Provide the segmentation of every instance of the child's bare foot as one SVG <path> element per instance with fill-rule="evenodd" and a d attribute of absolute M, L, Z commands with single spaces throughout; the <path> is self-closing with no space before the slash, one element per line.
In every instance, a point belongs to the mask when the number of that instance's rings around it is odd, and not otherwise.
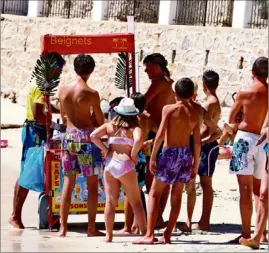
<path fill-rule="evenodd" d="M 137 235 L 141 234 L 140 233 L 140 231 L 139 227 L 135 226 L 133 226 L 132 229 L 132 234 Z"/>
<path fill-rule="evenodd" d="M 243 236 L 241 235 L 232 240 L 228 241 L 229 244 L 239 244 L 242 237 L 243 239 Z M 248 237 L 247 239 L 249 239 Z"/>
<path fill-rule="evenodd" d="M 191 230 L 196 230 L 209 231 L 210 229 L 210 228 L 209 224 L 205 224 L 197 223 L 198 224 L 194 224 L 191 228 L 193 229 Z"/>
<path fill-rule="evenodd" d="M 183 223 L 185 224 L 180 225 L 179 228 L 182 232 L 192 232 L 192 229 L 191 225 L 186 224 L 188 223 Z"/>
<path fill-rule="evenodd" d="M 162 237 L 159 241 L 159 243 L 164 244 L 171 244 L 171 233 L 169 236 L 166 231 L 162 234 L 164 235 Z"/>
<path fill-rule="evenodd" d="M 142 245 L 147 244 L 154 244 L 155 240 L 156 241 L 154 237 L 155 236 L 144 236 L 144 237 L 134 241 L 133 244 L 144 244 Z"/>
<path fill-rule="evenodd" d="M 57 234 L 58 237 L 65 237 L 67 232 L 67 227 L 65 227 L 61 225 L 59 232 Z"/>
<path fill-rule="evenodd" d="M 88 232 L 87 236 L 90 237 L 91 237 L 105 236 L 105 233 L 104 233 L 100 231 L 95 229 L 94 232 L 92 229 L 88 228 Z"/>
<path fill-rule="evenodd" d="M 114 235 L 106 235 L 105 242 L 108 243 L 112 242 L 113 236 Z"/>
<path fill-rule="evenodd" d="M 263 234 L 260 240 L 260 243 L 268 243 L 268 238 L 267 240 L 266 234 Z"/>
<path fill-rule="evenodd" d="M 21 220 L 18 220 L 16 219 L 12 216 L 10 217 L 8 222 L 15 228 L 19 229 L 23 229 L 25 228 Z"/>
<path fill-rule="evenodd" d="M 126 228 L 122 228 L 124 229 L 115 232 L 116 235 L 131 235 L 132 233 L 132 231 Z"/>
<path fill-rule="evenodd" d="M 240 244 L 251 248 L 254 249 L 259 249 L 260 243 L 257 241 L 253 239 L 246 239 L 242 237 L 241 237 L 240 241 L 239 239 Z"/>

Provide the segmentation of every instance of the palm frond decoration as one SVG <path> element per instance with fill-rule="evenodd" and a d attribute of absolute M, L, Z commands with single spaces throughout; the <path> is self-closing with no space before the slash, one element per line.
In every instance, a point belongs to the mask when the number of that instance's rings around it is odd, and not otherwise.
<path fill-rule="evenodd" d="M 119 89 L 127 90 L 128 94 L 129 92 L 129 88 L 132 87 L 132 67 L 131 60 L 129 60 L 129 73 L 128 78 L 127 80 L 126 69 L 126 58 L 127 53 L 119 53 L 118 55 L 118 59 L 116 68 L 115 81 L 115 86 Z"/>
<path fill-rule="evenodd" d="M 50 54 L 42 54 L 44 55 L 40 55 L 40 57 L 37 61 L 34 70 L 32 74 L 31 81 L 34 79 L 36 80 L 36 84 L 37 86 L 44 96 L 52 96 L 55 94 L 57 86 L 59 85 L 60 80 L 60 76 L 62 72 L 61 68 L 59 68 L 57 60 L 54 55 Z"/>

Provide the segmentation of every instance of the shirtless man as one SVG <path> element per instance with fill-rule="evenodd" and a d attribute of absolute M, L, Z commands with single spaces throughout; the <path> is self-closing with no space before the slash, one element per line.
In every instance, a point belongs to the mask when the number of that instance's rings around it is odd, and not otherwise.
<path fill-rule="evenodd" d="M 154 53 L 144 58 L 143 64 L 146 66 L 145 71 L 148 75 L 149 79 L 151 80 L 151 84 L 148 90 L 145 95 L 146 99 L 146 111 L 151 115 L 151 119 L 158 128 L 160 124 L 162 119 L 161 113 L 164 106 L 166 105 L 175 103 L 175 99 L 172 87 L 173 80 L 170 78 L 170 74 L 167 68 L 167 61 L 164 56 L 158 53 Z M 157 228 L 162 228 L 166 226 L 163 220 L 162 215 L 166 205 L 170 188 L 168 184 L 160 201 L 160 207 L 158 221 L 156 225 Z M 146 174 L 146 185 L 147 191 L 149 194 L 153 178 L 152 174 L 148 170 Z M 148 139 L 150 140 L 154 139 L 156 134 L 152 131 L 150 131 Z"/>
<path fill-rule="evenodd" d="M 251 235 L 251 218 L 253 209 L 252 200 L 252 191 L 254 194 L 256 207 L 258 206 L 259 200 L 260 185 L 265 163 L 266 155 L 263 150 L 264 144 L 256 146 L 268 109 L 268 86 L 267 82 L 268 74 L 268 58 L 264 57 L 259 57 L 254 63 L 252 68 L 253 82 L 247 91 L 241 91 L 237 93 L 236 99 L 230 113 L 229 123 L 234 124 L 236 123 L 236 116 L 242 107 L 243 109 L 243 117 L 241 122 L 238 127 L 238 131 L 235 138 L 232 153 L 232 157 L 230 165 L 230 173 L 236 174 L 239 186 L 240 198 L 240 210 L 242 222 L 242 234 L 237 238 L 231 241 L 233 243 L 238 243 L 241 237 L 248 239 Z"/>
<path fill-rule="evenodd" d="M 156 137 L 150 162 L 150 172 L 155 175 L 149 196 L 147 231 L 146 235 L 133 243 L 137 244 L 154 244 L 154 230 L 157 219 L 159 202 L 163 192 L 168 185 L 172 185 L 171 200 L 171 209 L 167 227 L 164 232 L 163 237 L 160 242 L 163 243 L 171 243 L 171 235 L 179 214 L 181 205 L 181 201 L 184 184 L 187 183 L 196 176 L 199 163 L 200 150 L 201 146 L 200 137 L 200 120 L 198 115 L 189 103 L 194 91 L 194 83 L 188 78 L 181 78 L 175 85 L 175 91 L 177 99 L 176 104 L 168 105 L 163 108 L 162 113 L 162 120 Z M 189 146 L 190 135 L 193 133 L 194 146 L 193 155 Z M 158 160 L 157 166 L 157 153 L 164 140 L 163 151 Z"/>
<path fill-rule="evenodd" d="M 268 217 L 268 155 L 266 157 L 265 169 L 263 171 L 263 175 L 261 181 L 260 195 L 260 199 L 257 211 L 256 219 L 255 232 L 254 236 L 250 239 L 241 238 L 240 240 L 240 244 L 243 245 L 247 246 L 253 249 L 259 249 L 260 246 L 260 242 L 268 242 L 268 241 L 265 234 L 266 232 L 266 225 Z M 264 143 L 264 139 L 267 142 L 263 149 L 266 154 L 268 154 L 268 114 L 267 115 L 265 121 L 262 128 L 259 140 L 258 140 L 256 145 L 261 145 L 259 144 Z"/>
<path fill-rule="evenodd" d="M 104 236 L 104 234 L 96 230 L 95 226 L 95 222 L 98 200 L 98 175 L 103 173 L 101 153 L 99 149 L 91 142 L 90 135 L 96 126 L 101 126 L 104 122 L 104 118 L 100 106 L 100 98 L 98 93 L 86 85 L 88 80 L 95 67 L 94 59 L 89 55 L 79 54 L 74 61 L 74 68 L 77 75 L 75 83 L 69 87 L 63 87 L 60 91 L 60 109 L 63 122 L 66 122 L 67 127 L 66 134 L 62 142 L 62 164 L 64 175 L 64 183 L 61 198 L 61 206 L 60 210 L 61 222 L 61 227 L 59 232 L 59 236 L 66 236 L 67 230 L 67 221 L 71 200 L 71 195 L 75 184 L 76 174 L 80 174 L 87 177 L 88 199 L 88 217 L 89 221 L 88 228 L 88 236 Z"/>
<path fill-rule="evenodd" d="M 202 143 L 201 154 L 201 160 L 198 171 L 198 175 L 200 176 L 200 180 L 201 186 L 203 190 L 203 202 L 202 215 L 199 222 L 192 227 L 192 229 L 205 230 L 209 230 L 210 226 L 210 218 L 213 202 L 212 177 L 215 169 L 215 165 L 218 157 L 219 149 L 217 148 L 218 144 L 217 139 L 220 137 L 221 133 L 220 131 L 212 131 L 207 124 L 203 123 L 201 129 L 201 139 Z M 209 122 L 211 121 L 217 125 L 220 118 L 221 110 L 220 104 L 216 92 L 217 88 L 219 84 L 219 76 L 215 71 L 210 70 L 204 72 L 203 77 L 203 89 L 206 95 L 206 100 L 204 106 L 204 108 L 206 111 L 204 118 L 204 122 Z M 215 148 L 210 157 L 210 164 L 208 164 L 208 158 L 210 151 Z"/>

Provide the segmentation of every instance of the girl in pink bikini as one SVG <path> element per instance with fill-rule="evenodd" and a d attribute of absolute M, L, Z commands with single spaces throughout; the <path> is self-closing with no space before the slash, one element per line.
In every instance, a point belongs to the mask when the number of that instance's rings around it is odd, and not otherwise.
<path fill-rule="evenodd" d="M 139 114 L 139 110 L 135 107 L 133 99 L 129 98 L 123 98 L 119 104 L 114 109 L 117 115 L 112 121 L 103 125 L 92 132 L 91 137 L 92 142 L 104 152 L 106 159 L 104 178 L 106 198 L 105 213 L 106 237 L 106 242 L 111 242 L 113 237 L 113 230 L 115 214 L 115 208 L 117 207 L 120 190 L 120 186 L 122 185 L 126 195 L 133 209 L 134 214 L 142 234 L 146 234 L 146 219 L 140 195 L 140 189 L 139 189 L 135 167 L 137 160 L 137 155 L 143 145 L 142 132 L 138 125 L 137 115 Z M 100 139 L 104 136 L 109 136 L 106 147 Z"/>

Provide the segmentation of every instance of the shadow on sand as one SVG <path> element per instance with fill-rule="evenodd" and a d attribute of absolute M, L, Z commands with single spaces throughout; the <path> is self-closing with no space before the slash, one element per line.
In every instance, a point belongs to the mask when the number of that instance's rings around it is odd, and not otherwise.
<path fill-rule="evenodd" d="M 240 234 L 241 230 L 241 225 L 239 224 L 212 224 L 211 226 L 211 230 L 209 231 L 202 231 L 196 230 L 198 231 L 193 231 L 192 234 L 214 235 L 219 234 Z M 69 223 L 68 226 L 68 230 L 74 232 L 83 233 L 87 233 L 87 229 L 88 223 L 86 222 L 82 222 L 84 223 Z M 119 230 L 123 228 L 124 224 L 123 222 L 115 222 L 114 225 L 114 229 L 115 231 Z M 103 222 L 97 222 L 95 227 L 99 230 L 105 230 L 105 223 Z M 179 232 L 175 232 L 174 235 L 190 234 L 192 233 L 184 233 L 179 230 L 177 231 Z M 155 230 L 156 236 L 161 235 L 163 230 Z M 179 222 L 178 221 L 177 225 L 178 229 L 183 223 Z"/>

